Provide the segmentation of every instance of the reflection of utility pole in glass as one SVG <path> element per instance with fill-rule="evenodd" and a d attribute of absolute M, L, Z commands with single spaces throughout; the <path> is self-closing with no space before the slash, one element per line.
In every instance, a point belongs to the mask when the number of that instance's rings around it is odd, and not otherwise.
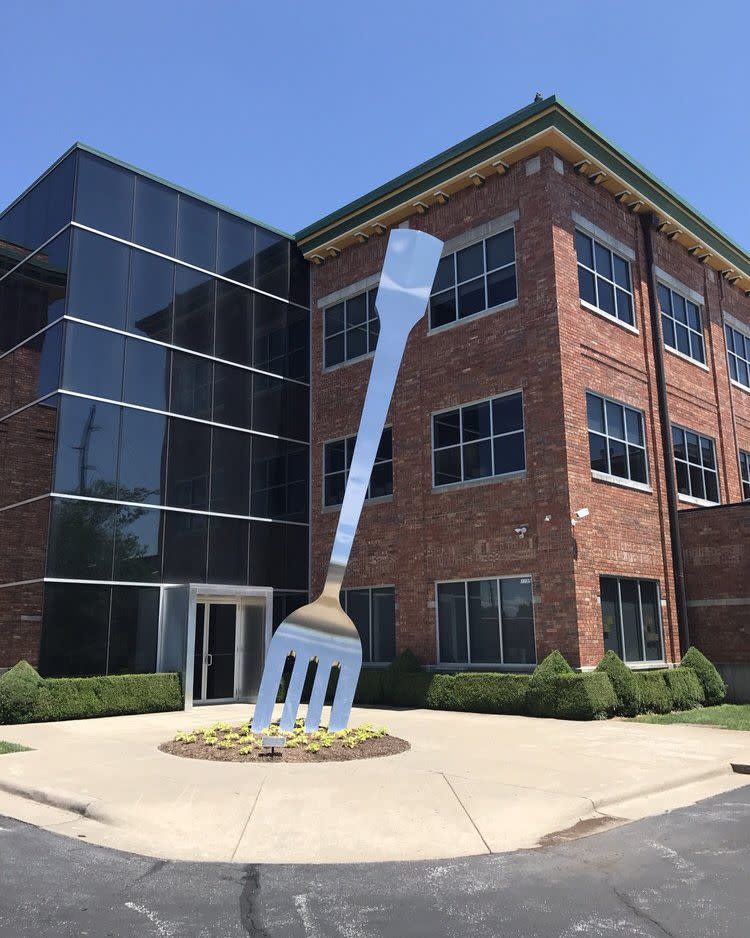
<path fill-rule="evenodd" d="M 315 660 L 317 668 L 306 719 L 306 731 L 318 729 L 332 666 L 340 668 L 328 729 L 333 733 L 347 726 L 362 662 L 361 641 L 355 625 L 340 606 L 340 591 L 407 339 L 412 328 L 424 315 L 443 246 L 442 242 L 425 233 L 408 229 L 396 229 L 391 232 L 376 299 L 376 308 L 380 322 L 380 331 L 324 587 L 321 595 L 316 601 L 293 612 L 279 626 L 269 646 L 253 721 L 253 732 L 259 732 L 269 726 L 283 669 L 288 656 L 293 655 L 295 660 L 280 724 L 282 730 L 291 730 L 294 725 L 309 664 Z"/>
<path fill-rule="evenodd" d="M 96 468 L 95 464 L 88 463 L 89 453 L 92 433 L 103 428 L 99 425 L 96 425 L 95 421 L 96 415 L 96 404 L 92 404 L 85 424 L 81 436 L 80 445 L 72 447 L 79 454 L 78 459 L 79 473 L 78 494 L 85 494 L 88 488 L 86 474 L 88 471 Z"/>

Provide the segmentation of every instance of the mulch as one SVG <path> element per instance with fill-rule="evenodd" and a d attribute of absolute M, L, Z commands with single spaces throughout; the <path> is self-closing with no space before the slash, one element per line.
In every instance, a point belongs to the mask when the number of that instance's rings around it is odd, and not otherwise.
<path fill-rule="evenodd" d="M 246 763 L 260 763 L 265 765 L 297 763 L 327 763 L 377 758 L 399 754 L 410 749 L 410 743 L 397 737 L 387 735 L 361 742 L 354 748 L 343 747 L 342 740 L 334 740 L 330 748 L 322 748 L 317 752 L 308 752 L 304 746 L 276 750 L 277 754 L 274 758 L 260 753 L 269 751 L 256 748 L 249 754 L 245 755 L 240 754 L 239 747 L 227 749 L 206 745 L 199 736 L 195 743 L 168 741 L 159 746 L 160 751 L 180 757 L 221 762 Z"/>

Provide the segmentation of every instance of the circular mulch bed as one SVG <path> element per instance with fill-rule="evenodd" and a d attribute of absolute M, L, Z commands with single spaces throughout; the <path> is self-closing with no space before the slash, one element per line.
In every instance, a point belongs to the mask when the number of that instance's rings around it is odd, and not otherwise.
<path fill-rule="evenodd" d="M 293 763 L 327 763 L 375 758 L 399 754 L 410 749 L 410 745 L 406 740 L 386 734 L 374 736 L 357 742 L 354 749 L 344 743 L 358 732 L 356 728 L 349 730 L 346 737 L 330 738 L 330 746 L 323 746 L 318 738 L 307 737 L 297 745 L 277 749 L 274 758 L 269 755 L 270 749 L 262 749 L 259 745 L 260 736 L 243 732 L 243 727 L 236 726 L 214 731 L 217 742 L 211 745 L 205 742 L 202 729 L 188 734 L 178 734 L 178 738 L 166 742 L 159 746 L 160 751 L 185 758 L 237 763 L 286 764 Z M 246 742 L 240 743 L 236 740 L 230 740 L 233 744 L 231 748 L 221 747 L 220 743 L 228 733 L 237 734 Z M 195 740 L 191 742 L 179 740 L 180 735 L 194 736 Z M 247 739 L 252 736 L 254 742 L 251 751 L 247 752 Z M 311 751 L 307 748 L 309 744 L 319 745 L 318 751 Z"/>

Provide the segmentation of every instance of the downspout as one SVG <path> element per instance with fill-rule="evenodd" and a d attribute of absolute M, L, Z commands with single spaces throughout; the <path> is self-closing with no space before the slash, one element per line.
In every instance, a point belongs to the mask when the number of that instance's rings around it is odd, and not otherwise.
<path fill-rule="evenodd" d="M 654 266 L 652 235 L 654 224 L 654 215 L 648 212 L 640 215 L 647 269 L 647 287 L 651 324 L 652 347 L 656 373 L 657 396 L 662 435 L 662 445 L 665 462 L 665 476 L 676 599 L 679 642 L 682 656 L 687 651 L 690 641 L 684 569 L 679 522 L 679 515 L 674 467 L 674 458 L 664 366 L 664 357 L 656 276 Z"/>

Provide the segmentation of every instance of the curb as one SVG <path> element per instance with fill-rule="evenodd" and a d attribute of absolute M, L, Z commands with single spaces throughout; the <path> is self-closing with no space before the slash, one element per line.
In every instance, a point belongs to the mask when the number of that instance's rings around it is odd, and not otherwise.
<path fill-rule="evenodd" d="M 96 799 L 85 800 L 76 795 L 56 789 L 32 787 L 0 779 L 0 791 L 42 804 L 57 808 L 103 824 L 114 826 L 115 822 L 111 816 L 96 807 Z"/>
<path fill-rule="evenodd" d="M 750 764 L 744 763 L 730 763 L 732 771 L 737 774 L 741 774 L 750 775 Z"/>
<path fill-rule="evenodd" d="M 725 763 L 725 764 L 683 776 L 671 783 L 665 784 L 634 786 L 630 789 L 598 800 L 591 800 L 594 808 L 598 811 L 619 803 L 659 794 L 667 793 L 688 785 L 725 775 L 730 775 L 734 772 L 741 771 L 741 767 L 736 769 L 733 763 Z M 750 775 L 750 766 L 747 766 L 748 771 Z"/>

